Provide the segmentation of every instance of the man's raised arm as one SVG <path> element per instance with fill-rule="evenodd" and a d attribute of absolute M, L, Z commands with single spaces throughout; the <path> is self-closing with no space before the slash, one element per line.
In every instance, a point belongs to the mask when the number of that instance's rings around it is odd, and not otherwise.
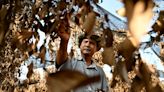
<path fill-rule="evenodd" d="M 69 31 L 66 27 L 65 25 L 61 24 L 59 27 L 58 35 L 59 35 L 61 39 L 60 44 L 59 50 L 57 51 L 56 64 L 59 65 L 60 65 L 66 62 L 67 58 L 68 58 L 67 47 L 70 35 Z"/>

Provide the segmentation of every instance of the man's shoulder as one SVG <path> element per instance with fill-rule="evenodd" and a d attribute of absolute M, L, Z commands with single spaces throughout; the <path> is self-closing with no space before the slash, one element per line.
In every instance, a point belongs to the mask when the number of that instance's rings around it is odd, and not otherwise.
<path fill-rule="evenodd" d="M 63 63 L 60 67 L 60 69 L 66 69 L 64 68 L 68 69 L 66 68 L 71 69 L 72 69 L 74 65 L 76 65 L 77 62 L 78 64 L 78 59 L 73 57 L 71 59 L 69 56 L 65 63 Z"/>
<path fill-rule="evenodd" d="M 101 67 L 101 66 L 96 64 L 97 70 L 99 71 L 100 75 L 103 75 L 104 77 L 105 73 L 103 69 L 103 67 Z"/>
<path fill-rule="evenodd" d="M 99 71 L 103 72 L 103 70 L 101 66 L 97 65 L 95 66 L 97 67 Z"/>

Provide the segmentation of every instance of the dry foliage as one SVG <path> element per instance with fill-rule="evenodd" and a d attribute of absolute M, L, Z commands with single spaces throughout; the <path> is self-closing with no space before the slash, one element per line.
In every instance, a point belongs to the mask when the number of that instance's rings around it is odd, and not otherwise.
<path fill-rule="evenodd" d="M 88 84 L 94 82 L 98 81 L 99 76 L 94 76 L 93 78 L 89 78 L 86 76 L 76 71 L 62 71 L 49 74 L 44 65 L 43 69 L 44 73 L 39 75 L 39 72 L 35 71 L 33 63 L 28 66 L 28 70 L 27 79 L 22 83 L 19 82 L 16 77 L 16 73 L 20 71 L 19 70 L 20 65 L 32 55 L 36 56 L 36 57 L 41 59 L 41 63 L 44 64 L 46 63 L 46 53 L 48 47 L 50 52 L 53 52 L 53 48 L 52 44 L 64 31 L 62 30 L 67 30 L 66 33 L 70 34 L 72 29 L 78 26 L 81 31 L 90 34 L 93 32 L 98 17 L 102 17 L 105 22 L 111 22 L 106 15 L 102 15 L 95 11 L 94 10 L 93 4 L 96 6 L 99 0 L 52 0 L 45 1 L 39 0 L 34 1 L 34 2 L 26 0 L 0 0 L 0 63 L 0 91 L 7 92 L 42 92 L 46 91 L 53 92 L 66 92 L 71 90 Z M 164 87 L 162 83 L 157 79 L 156 72 L 152 72 L 153 68 L 143 62 L 140 57 L 134 58 L 135 51 L 139 49 L 140 40 L 143 35 L 147 33 L 147 26 L 150 21 L 152 17 L 152 8 L 154 7 L 154 3 L 150 0 L 121 0 L 125 5 L 126 16 L 128 20 L 128 30 L 127 34 L 123 34 L 118 32 L 115 32 L 109 28 L 105 28 L 102 26 L 104 22 L 98 24 L 98 25 L 102 31 L 102 46 L 105 50 L 102 54 L 102 62 L 114 67 L 112 83 L 108 85 L 110 85 L 113 92 L 139 92 L 137 91 L 146 92 L 160 92 L 164 91 Z M 164 20 L 164 15 L 162 10 L 159 18 L 153 26 L 154 31 L 159 33 L 155 39 L 158 41 L 159 37 L 163 34 Z M 163 45 L 161 45 L 162 50 L 160 56 L 163 57 Z M 136 64 L 137 60 L 141 62 L 137 65 Z M 74 26 L 70 25 L 74 23 Z M 42 45 L 38 45 L 39 42 Z M 138 70 L 134 68 L 137 67 Z M 154 79 L 156 81 L 151 81 Z"/>

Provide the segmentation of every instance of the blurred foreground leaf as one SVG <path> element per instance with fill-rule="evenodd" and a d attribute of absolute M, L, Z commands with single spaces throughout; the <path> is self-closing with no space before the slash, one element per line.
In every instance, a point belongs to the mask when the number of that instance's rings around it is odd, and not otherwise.
<path fill-rule="evenodd" d="M 100 77 L 100 76 L 87 77 L 87 76 L 77 71 L 65 70 L 64 71 L 60 71 L 52 74 L 49 74 L 47 78 L 47 82 L 48 92 L 67 92 L 73 89 L 75 89 L 79 87 L 84 86 L 91 83 L 99 81 Z"/>

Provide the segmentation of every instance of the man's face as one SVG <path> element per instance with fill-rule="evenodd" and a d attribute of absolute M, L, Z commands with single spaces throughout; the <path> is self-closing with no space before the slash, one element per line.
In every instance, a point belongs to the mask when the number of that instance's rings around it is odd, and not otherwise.
<path fill-rule="evenodd" d="M 97 46 L 95 41 L 90 39 L 83 39 L 83 41 L 82 41 L 80 46 L 81 52 L 83 55 L 87 55 L 92 56 L 97 50 Z"/>

